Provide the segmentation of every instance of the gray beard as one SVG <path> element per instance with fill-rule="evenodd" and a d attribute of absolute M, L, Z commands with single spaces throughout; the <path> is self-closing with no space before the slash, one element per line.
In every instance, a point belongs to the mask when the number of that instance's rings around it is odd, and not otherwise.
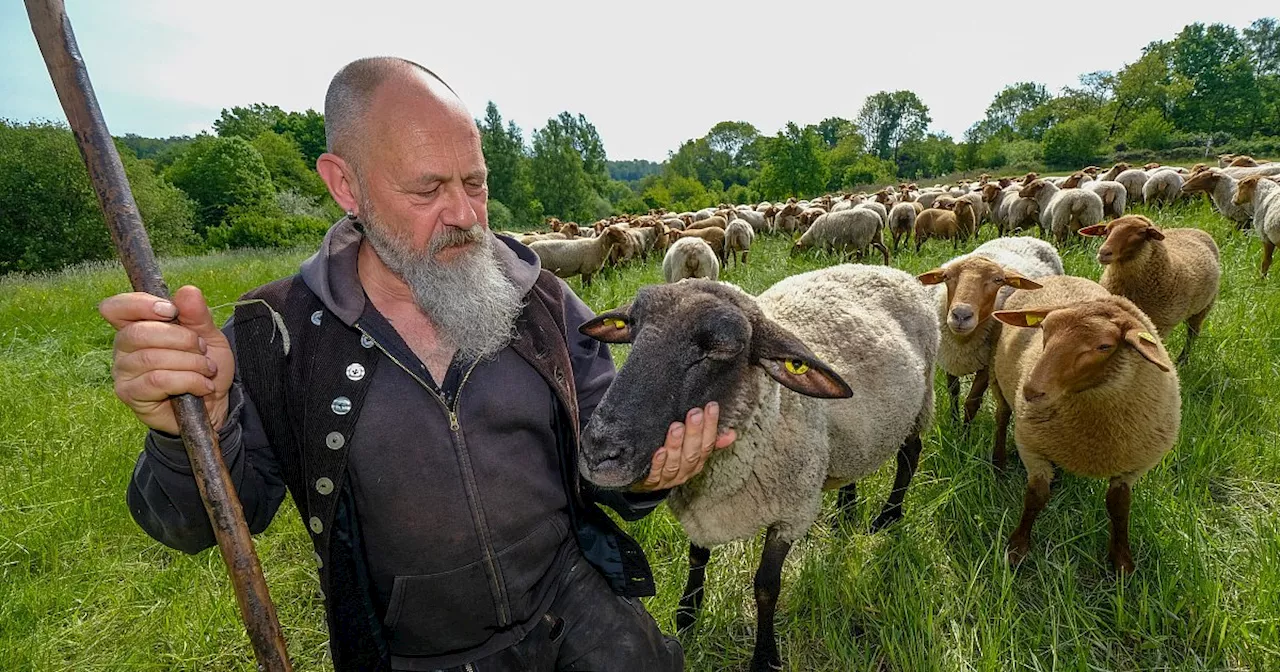
<path fill-rule="evenodd" d="M 479 360 L 493 357 L 515 338 L 515 322 L 523 308 L 522 294 L 504 272 L 497 256 L 495 239 L 483 226 L 476 224 L 467 230 L 445 227 L 431 239 L 425 251 L 414 250 L 408 241 L 389 233 L 374 219 L 372 210 L 365 203 L 360 214 L 366 237 L 384 264 L 410 287 L 417 305 L 434 326 L 443 345 L 451 346 L 466 360 Z M 472 248 L 448 262 L 438 261 L 435 255 L 446 248 L 470 242 Z"/>

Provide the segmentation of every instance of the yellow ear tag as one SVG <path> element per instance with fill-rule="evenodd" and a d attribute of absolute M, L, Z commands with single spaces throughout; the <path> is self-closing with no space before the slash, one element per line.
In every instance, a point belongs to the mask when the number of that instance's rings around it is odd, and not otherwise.
<path fill-rule="evenodd" d="M 620 330 L 626 328 L 626 324 L 623 320 L 617 319 L 613 321 L 614 328 Z"/>
<path fill-rule="evenodd" d="M 1156 338 L 1151 334 L 1145 331 L 1138 333 L 1138 337 L 1143 340 L 1145 340 L 1154 344 L 1158 342 Z"/>
<path fill-rule="evenodd" d="M 785 367 L 788 372 L 794 375 L 802 375 L 806 373 L 810 370 L 810 366 L 800 360 L 796 360 L 786 360 Z"/>
<path fill-rule="evenodd" d="M 1043 321 L 1042 317 L 1037 315 L 1027 314 L 1025 318 L 1027 326 L 1034 326 L 1038 324 Z"/>

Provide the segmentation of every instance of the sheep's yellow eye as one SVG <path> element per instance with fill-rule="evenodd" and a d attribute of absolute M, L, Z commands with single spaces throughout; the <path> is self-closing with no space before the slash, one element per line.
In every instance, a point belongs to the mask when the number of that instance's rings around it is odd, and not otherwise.
<path fill-rule="evenodd" d="M 801 360 L 795 359 L 785 361 L 785 367 L 788 372 L 794 375 L 802 375 L 809 371 L 810 367 L 806 363 Z"/>
<path fill-rule="evenodd" d="M 1032 315 L 1028 314 L 1026 317 L 1026 324 L 1029 326 L 1034 326 L 1039 323 L 1044 319 L 1041 317 L 1036 315 Z"/>
<path fill-rule="evenodd" d="M 1157 343 L 1157 339 L 1153 335 L 1148 332 L 1139 332 L 1138 336 L 1140 339 L 1145 340 L 1152 343 Z"/>
<path fill-rule="evenodd" d="M 620 319 L 618 319 L 613 321 L 613 327 L 620 330 L 626 328 L 626 323 Z"/>

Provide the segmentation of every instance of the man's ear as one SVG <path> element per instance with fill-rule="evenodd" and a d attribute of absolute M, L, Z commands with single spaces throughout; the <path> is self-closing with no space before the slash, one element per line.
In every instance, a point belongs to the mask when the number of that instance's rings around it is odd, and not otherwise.
<path fill-rule="evenodd" d="M 1015 271 L 1006 269 L 1005 274 L 1005 284 L 1014 288 L 1024 290 L 1032 290 L 1041 289 L 1042 285 L 1034 281 L 1023 276 Z"/>
<path fill-rule="evenodd" d="M 1141 327 L 1127 329 L 1124 337 L 1126 342 L 1132 346 L 1147 360 L 1165 372 L 1173 371 L 1173 365 L 1160 347 L 1159 338 Z"/>
<path fill-rule="evenodd" d="M 1001 322 L 1012 326 L 1038 328 L 1044 320 L 1047 315 L 1052 311 L 1048 309 L 1024 310 L 1023 311 L 1007 310 L 995 311 L 992 315 Z"/>
<path fill-rule="evenodd" d="M 944 272 L 940 267 L 917 276 L 917 279 L 924 285 L 936 285 L 945 281 Z"/>
<path fill-rule="evenodd" d="M 852 389 L 831 367 L 817 358 L 802 341 L 776 323 L 763 317 L 752 321 L 752 355 L 772 378 L 785 387 L 798 393 L 817 398 L 848 398 L 853 396 Z"/>
<path fill-rule="evenodd" d="M 1091 237 L 1106 237 L 1108 224 L 1096 224 L 1089 226 L 1083 227 L 1077 231 L 1079 235 Z"/>
<path fill-rule="evenodd" d="M 354 173 L 350 164 L 336 154 L 324 153 L 319 156 L 316 162 L 316 168 L 321 178 L 325 183 L 332 197 L 344 211 L 358 214 L 359 193 Z"/>
<path fill-rule="evenodd" d="M 618 309 L 601 314 L 579 327 L 579 332 L 594 339 L 607 343 L 621 344 L 633 342 L 629 315 L 630 305 Z"/>

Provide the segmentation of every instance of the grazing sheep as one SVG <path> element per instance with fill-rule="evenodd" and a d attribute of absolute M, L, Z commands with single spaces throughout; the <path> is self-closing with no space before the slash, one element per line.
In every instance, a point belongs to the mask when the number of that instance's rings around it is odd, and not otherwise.
<path fill-rule="evenodd" d="M 938 365 L 946 374 L 953 420 L 959 416 L 960 377 L 975 374 L 965 405 L 964 423 L 968 426 L 979 409 L 988 383 L 991 358 L 1000 331 L 998 321 L 989 319 L 993 311 L 1001 309 L 1007 299 L 1016 289 L 1029 290 L 1038 289 L 1037 278 L 1064 274 L 1061 257 L 1051 244 L 1032 237 L 1005 237 L 986 242 L 971 253 L 955 258 L 938 268 L 917 277 L 926 286 L 945 284 L 945 291 L 936 291 L 941 334 Z M 1006 456 L 1000 453 L 993 456 L 993 463 L 1000 468 L 1004 467 Z"/>
<path fill-rule="evenodd" d="M 730 447 L 710 454 L 700 475 L 671 490 L 667 504 L 690 538 L 690 574 L 677 617 L 677 629 L 692 627 L 700 606 L 711 547 L 768 532 L 754 583 L 758 624 L 752 671 L 781 668 L 773 629 L 783 563 L 791 547 L 821 515 L 823 489 L 840 486 L 846 514 L 858 482 L 896 453 L 897 471 L 889 499 L 871 527 L 875 531 L 902 517 L 903 497 L 918 463 L 922 433 L 933 423 L 932 369 L 938 342 L 936 314 L 926 290 L 909 274 L 887 267 L 841 265 L 785 278 L 756 298 L 731 285 L 698 280 L 640 288 L 632 305 L 602 314 L 581 327 L 582 333 L 609 343 L 631 342 L 630 354 L 584 429 L 579 461 L 584 478 L 605 488 L 625 488 L 647 476 L 655 449 L 664 443 L 671 422 L 685 419 L 685 411 L 715 401 L 720 405 L 720 426 L 734 429 L 738 436 Z"/>
<path fill-rule="evenodd" d="M 583 287 L 590 286 L 593 275 L 601 269 L 615 247 L 629 245 L 631 240 L 622 229 L 607 227 L 597 238 L 581 238 L 570 240 L 548 240 L 535 242 L 528 246 L 538 257 L 543 268 L 562 278 L 569 278 L 581 274 Z"/>
<path fill-rule="evenodd" d="M 1183 181 L 1183 177 L 1173 170 L 1163 169 L 1151 173 L 1142 188 L 1143 201 L 1149 205 L 1166 205 L 1174 202 L 1181 196 Z"/>
<path fill-rule="evenodd" d="M 801 229 L 801 225 L 800 216 L 804 209 L 792 202 L 789 202 L 778 210 L 774 218 L 774 229 L 785 233 L 792 234 Z"/>
<path fill-rule="evenodd" d="M 1113 219 L 1125 216 L 1128 199 L 1127 190 L 1122 183 L 1113 181 L 1096 180 L 1085 184 L 1081 187 L 1096 194 L 1102 199 L 1104 218 Z"/>
<path fill-rule="evenodd" d="M 1252 176 L 1239 181 L 1233 203 L 1239 207 L 1250 203 L 1254 214 L 1253 218 L 1254 226 L 1262 238 L 1264 249 L 1261 265 L 1261 275 L 1263 279 L 1267 277 L 1276 246 L 1280 244 L 1280 184 L 1257 176 Z"/>
<path fill-rule="evenodd" d="M 1137 203 L 1144 202 L 1144 188 L 1149 176 L 1146 171 L 1139 169 L 1126 169 L 1114 178 L 1118 182 L 1125 186 L 1128 196 L 1128 203 Z"/>
<path fill-rule="evenodd" d="M 672 243 L 663 259 L 662 268 L 665 282 L 672 283 L 688 278 L 705 278 L 713 281 L 718 279 L 720 264 L 716 254 L 704 240 L 694 237 L 684 237 Z"/>
<path fill-rule="evenodd" d="M 1036 199 L 1041 226 L 1052 234 L 1059 244 L 1066 242 L 1069 234 L 1073 234 L 1083 227 L 1100 223 L 1103 218 L 1103 201 L 1096 193 L 1082 189 L 1061 189 L 1041 179 L 1036 179 L 1019 191 L 1019 197 Z"/>
<path fill-rule="evenodd" d="M 687 226 L 685 230 L 693 230 L 709 228 L 719 228 L 724 229 L 728 227 L 728 222 L 725 217 L 718 215 L 714 215 L 709 217 L 697 220 L 692 224 Z"/>
<path fill-rule="evenodd" d="M 911 240 L 917 214 L 924 209 L 918 203 L 910 202 L 902 202 L 894 205 L 888 216 L 888 227 L 893 240 L 893 248 L 896 253 L 902 240 Z"/>
<path fill-rule="evenodd" d="M 951 239 L 957 248 L 961 239 L 967 239 L 974 234 L 976 225 L 972 207 L 968 200 L 957 200 L 954 205 L 954 211 L 938 208 L 927 208 L 917 215 L 915 225 L 915 248 L 918 253 L 923 243 L 930 238 Z"/>
<path fill-rule="evenodd" d="M 878 213 L 870 209 L 860 206 L 854 209 L 822 214 L 792 247 L 792 255 L 811 248 L 824 249 L 833 249 L 844 256 L 856 252 L 860 261 L 871 246 L 882 253 L 886 266 L 890 261 L 889 252 L 883 241 L 883 222 Z"/>
<path fill-rule="evenodd" d="M 717 208 L 707 207 L 693 213 L 692 221 L 696 222 L 715 216 Z"/>
<path fill-rule="evenodd" d="M 881 221 L 881 226 L 883 226 L 887 223 L 888 217 L 888 211 L 884 205 L 876 201 L 866 201 L 853 207 L 869 210 L 875 212 L 879 217 Z"/>
<path fill-rule="evenodd" d="M 742 254 L 740 263 L 746 264 L 751 245 L 755 236 L 755 232 L 752 226 L 744 219 L 736 219 L 730 223 L 725 231 L 725 242 L 727 255 L 732 262 L 739 263 L 738 252 Z"/>
<path fill-rule="evenodd" d="M 704 228 L 671 233 L 673 240 L 680 239 L 687 237 L 693 237 L 700 238 L 708 243 L 720 261 L 722 266 L 727 263 L 726 235 L 724 230 L 719 228 Z"/>
<path fill-rule="evenodd" d="M 1237 186 L 1237 180 L 1219 168 L 1211 168 L 1195 174 L 1185 181 L 1182 188 L 1183 193 L 1207 193 L 1216 208 L 1223 216 L 1239 225 L 1247 224 L 1251 218 L 1251 213 L 1247 205 L 1238 205 L 1234 203 Z"/>
<path fill-rule="evenodd" d="M 769 230 L 769 225 L 765 214 L 755 211 L 739 210 L 732 214 L 737 219 L 745 220 L 756 234 L 764 233 Z"/>
<path fill-rule="evenodd" d="M 1098 179 L 1102 181 L 1117 181 L 1118 176 L 1125 171 L 1130 169 L 1130 164 L 1123 162 L 1119 162 L 1114 164 L 1111 169 L 1104 173 Z"/>
<path fill-rule="evenodd" d="M 995 350 L 996 444 L 1006 441 L 1008 420 L 1014 416 L 1016 448 L 1028 474 L 1022 516 L 1008 543 L 1008 559 L 1017 565 L 1029 554 L 1031 527 L 1049 499 L 1055 465 L 1081 476 L 1110 479 L 1105 500 L 1111 523 L 1108 556 L 1115 571 L 1128 574 L 1135 569 L 1128 535 L 1132 486 L 1173 448 L 1180 425 L 1180 395 L 1177 375 L 1160 340 L 1152 334 L 1155 325 L 1136 305 L 1122 297 L 1106 295 L 1106 290 L 1088 280 L 1066 276 L 1042 278 L 1042 290 L 1015 293 L 995 317 L 1006 324 Z"/>
<path fill-rule="evenodd" d="M 1111 293 L 1129 298 L 1152 320 L 1162 338 L 1181 322 L 1186 321 L 1188 329 L 1187 343 L 1179 358 L 1179 364 L 1186 363 L 1204 320 L 1217 298 L 1221 274 L 1219 250 L 1212 237 L 1202 230 L 1191 228 L 1162 230 L 1145 216 L 1131 215 L 1113 221 L 1106 225 L 1096 225 L 1080 231 L 1082 235 L 1107 237 L 1096 257 L 1105 266 L 1100 283 Z"/>

